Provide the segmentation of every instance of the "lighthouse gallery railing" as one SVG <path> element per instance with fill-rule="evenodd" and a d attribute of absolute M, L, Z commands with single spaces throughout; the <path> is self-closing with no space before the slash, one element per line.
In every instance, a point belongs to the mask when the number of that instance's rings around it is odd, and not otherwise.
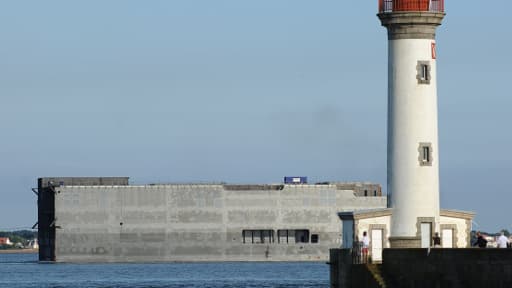
<path fill-rule="evenodd" d="M 407 11 L 432 12 L 444 12 L 444 0 L 379 0 L 379 12 L 382 13 L 400 12 Z"/>

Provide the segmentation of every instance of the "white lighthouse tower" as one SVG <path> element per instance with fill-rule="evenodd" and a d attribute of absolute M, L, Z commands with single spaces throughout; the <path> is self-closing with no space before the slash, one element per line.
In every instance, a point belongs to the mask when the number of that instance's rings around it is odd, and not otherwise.
<path fill-rule="evenodd" d="M 444 16 L 444 0 L 379 0 L 379 18 L 388 31 L 388 157 L 387 161 L 388 193 L 388 207 L 393 209 L 389 239 L 391 248 L 409 248 L 430 247 L 433 233 L 440 230 L 439 179 L 439 159 L 437 105 L 436 45 L 435 38 L 436 29 L 441 23 Z"/>

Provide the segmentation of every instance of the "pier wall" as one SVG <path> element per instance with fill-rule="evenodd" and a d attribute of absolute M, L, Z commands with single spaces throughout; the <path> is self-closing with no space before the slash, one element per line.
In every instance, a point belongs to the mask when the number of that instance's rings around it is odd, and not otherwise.
<path fill-rule="evenodd" d="M 382 265 L 378 265 L 378 275 L 384 279 L 386 287 L 401 288 L 429 288 L 433 287 L 444 288 L 451 288 L 512 287 L 512 249 L 494 249 L 466 248 L 464 249 L 384 249 Z M 330 255 L 331 273 L 331 288 L 365 288 L 376 287 L 375 275 L 369 272 L 366 264 L 352 264 L 351 249 L 331 249 Z"/>

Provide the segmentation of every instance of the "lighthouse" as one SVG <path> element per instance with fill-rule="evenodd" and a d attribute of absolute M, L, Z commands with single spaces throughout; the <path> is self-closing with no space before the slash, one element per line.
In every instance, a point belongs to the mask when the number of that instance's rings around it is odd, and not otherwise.
<path fill-rule="evenodd" d="M 444 17 L 444 0 L 379 0 L 379 10 L 378 17 L 388 33 L 388 118 L 387 153 L 387 178 L 388 206 L 393 211 L 391 222 L 389 241 L 391 248 L 411 248 L 430 247 L 433 234 L 440 231 L 439 166 L 437 99 L 436 47 L 435 34 Z"/>

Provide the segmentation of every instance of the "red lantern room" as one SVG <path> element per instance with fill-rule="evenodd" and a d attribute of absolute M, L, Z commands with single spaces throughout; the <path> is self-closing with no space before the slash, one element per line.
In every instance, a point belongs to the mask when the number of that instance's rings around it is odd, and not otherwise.
<path fill-rule="evenodd" d="M 379 0 L 379 13 L 405 12 L 410 12 L 444 12 L 444 0 Z"/>

